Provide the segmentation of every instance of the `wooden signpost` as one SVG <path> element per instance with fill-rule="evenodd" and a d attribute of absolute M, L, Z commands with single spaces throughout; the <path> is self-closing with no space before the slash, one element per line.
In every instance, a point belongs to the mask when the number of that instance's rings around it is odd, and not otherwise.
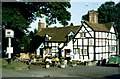
<path fill-rule="evenodd" d="M 11 29 L 6 29 L 5 33 L 5 37 L 8 38 L 8 43 L 7 52 L 6 52 L 8 55 L 8 64 L 11 64 L 11 55 L 13 52 L 13 47 L 11 47 L 11 38 L 14 38 L 14 31 Z"/>

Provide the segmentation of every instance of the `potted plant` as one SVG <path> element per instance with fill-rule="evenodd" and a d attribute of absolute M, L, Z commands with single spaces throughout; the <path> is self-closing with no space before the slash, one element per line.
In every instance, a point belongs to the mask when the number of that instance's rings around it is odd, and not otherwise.
<path fill-rule="evenodd" d="M 61 62 L 61 68 L 65 68 L 65 66 L 64 62 Z"/>
<path fill-rule="evenodd" d="M 72 61 L 72 66 L 76 66 L 76 64 L 77 66 L 76 61 Z"/>
<path fill-rule="evenodd" d="M 62 57 L 59 58 L 61 59 L 62 61 L 66 58 L 62 56 Z"/>
<path fill-rule="evenodd" d="M 40 59 L 42 57 L 38 56 L 37 55 L 36 59 Z"/>
<path fill-rule="evenodd" d="M 66 58 L 62 56 L 63 57 L 59 57 L 62 59 Z"/>
<path fill-rule="evenodd" d="M 46 62 L 46 68 L 48 69 L 50 66 L 49 62 Z"/>

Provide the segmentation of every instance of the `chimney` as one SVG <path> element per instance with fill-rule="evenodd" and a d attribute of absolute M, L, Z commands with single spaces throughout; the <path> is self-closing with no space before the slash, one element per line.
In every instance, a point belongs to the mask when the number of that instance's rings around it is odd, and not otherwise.
<path fill-rule="evenodd" d="M 44 29 L 45 27 L 45 23 L 41 23 L 39 19 L 38 26 L 38 30 L 41 31 L 43 27 Z"/>
<path fill-rule="evenodd" d="M 98 13 L 94 11 L 89 11 L 89 22 L 92 23 L 98 23 Z"/>

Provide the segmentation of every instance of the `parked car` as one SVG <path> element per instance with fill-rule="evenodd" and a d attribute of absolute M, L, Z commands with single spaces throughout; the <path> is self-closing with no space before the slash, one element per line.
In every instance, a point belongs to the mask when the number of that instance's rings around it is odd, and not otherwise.
<path fill-rule="evenodd" d="M 108 60 L 107 65 L 115 65 L 120 66 L 120 55 L 111 55 Z"/>

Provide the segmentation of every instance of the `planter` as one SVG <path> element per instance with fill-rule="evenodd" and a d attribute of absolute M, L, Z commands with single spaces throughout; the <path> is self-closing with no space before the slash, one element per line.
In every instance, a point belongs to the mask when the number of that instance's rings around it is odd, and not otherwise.
<path fill-rule="evenodd" d="M 61 65 L 61 68 L 65 68 L 65 65 Z"/>
<path fill-rule="evenodd" d="M 47 70 L 50 66 L 51 65 L 46 65 Z"/>
<path fill-rule="evenodd" d="M 76 66 L 78 64 L 72 64 L 72 66 Z"/>

